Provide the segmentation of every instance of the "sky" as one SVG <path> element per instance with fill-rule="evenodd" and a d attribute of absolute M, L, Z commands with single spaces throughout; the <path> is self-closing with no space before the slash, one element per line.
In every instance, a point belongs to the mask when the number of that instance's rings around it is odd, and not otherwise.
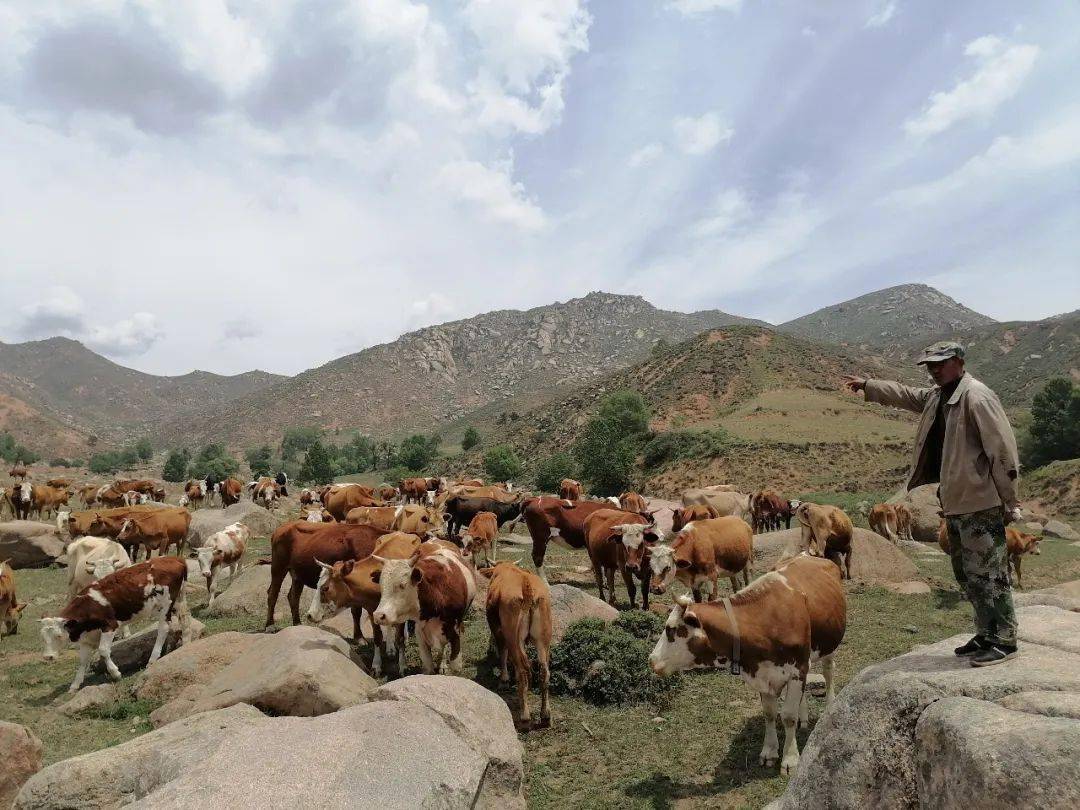
<path fill-rule="evenodd" d="M 183 2 L 6 0 L 0 4 L 0 301 L 0 341 L 15 342 L 65 334 L 126 365 L 154 373 L 270 371 L 291 374 L 424 326 L 505 308 L 527 309 L 601 290 L 638 295 L 663 308 L 687 311 L 713 308 L 778 323 L 875 289 L 912 281 L 931 284 L 964 304 L 1001 320 L 1036 319 L 1080 307 L 1080 4 L 1055 0 L 403 0 L 187 0 Z"/>

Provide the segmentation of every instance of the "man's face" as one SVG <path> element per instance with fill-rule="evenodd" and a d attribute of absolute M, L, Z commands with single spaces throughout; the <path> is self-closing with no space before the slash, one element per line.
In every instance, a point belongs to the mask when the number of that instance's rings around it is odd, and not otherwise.
<path fill-rule="evenodd" d="M 926 363 L 927 372 L 937 386 L 947 385 L 962 376 L 963 372 L 963 364 L 958 358 L 950 358 L 944 361 Z"/>

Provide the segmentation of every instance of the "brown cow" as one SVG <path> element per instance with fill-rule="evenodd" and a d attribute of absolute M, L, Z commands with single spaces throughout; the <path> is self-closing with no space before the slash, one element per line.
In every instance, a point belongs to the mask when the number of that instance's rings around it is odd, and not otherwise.
<path fill-rule="evenodd" d="M 582 493 L 581 483 L 573 479 L 565 478 L 560 483 L 559 488 L 558 497 L 564 500 L 575 501 L 580 500 Z"/>
<path fill-rule="evenodd" d="M 880 503 L 873 506 L 868 515 L 868 522 L 870 529 L 894 543 L 904 539 L 913 540 L 911 536 L 911 528 L 912 516 L 910 510 L 903 504 Z"/>
<path fill-rule="evenodd" d="M 796 510 L 796 516 L 801 526 L 801 550 L 807 551 L 814 556 L 822 556 L 833 561 L 840 568 L 845 578 L 851 579 L 850 567 L 852 548 L 853 525 L 849 517 L 839 507 L 802 502 Z M 841 566 L 841 556 L 845 562 Z"/>
<path fill-rule="evenodd" d="M 807 720 L 805 681 L 811 663 L 820 659 L 826 682 L 826 707 L 833 699 L 833 656 L 846 631 L 846 602 L 841 582 L 832 563 L 801 554 L 722 602 L 695 604 L 683 596 L 670 613 L 663 633 L 648 660 L 655 673 L 665 676 L 696 666 L 714 666 L 727 661 L 732 671 L 760 693 L 765 721 L 765 738 L 758 763 L 773 766 L 779 754 L 776 727 L 778 701 L 785 730 L 785 743 L 780 772 L 788 775 L 797 767 L 799 755 L 796 737 L 796 723 Z"/>
<path fill-rule="evenodd" d="M 477 560 L 480 551 L 484 552 L 485 565 L 490 565 L 492 560 L 497 557 L 497 544 L 499 527 L 497 515 L 493 512 L 483 511 L 477 513 L 472 519 L 461 539 L 464 553 L 473 560 Z"/>
<path fill-rule="evenodd" d="M 749 584 L 753 557 L 753 533 L 749 525 L 739 517 L 728 516 L 688 523 L 676 536 L 670 545 L 657 545 L 652 548 L 651 569 L 651 588 L 653 593 L 662 594 L 676 577 L 691 589 L 695 603 L 702 601 L 701 586 L 707 582 L 711 583 L 711 595 L 714 600 L 719 598 L 718 585 L 721 575 L 729 578 L 733 592 L 738 589 L 738 573 L 744 573 L 744 583 Z"/>
<path fill-rule="evenodd" d="M 243 483 L 237 479 L 230 477 L 220 483 L 220 495 L 223 508 L 230 506 L 240 501 L 243 490 Z"/>
<path fill-rule="evenodd" d="M 319 581 L 320 597 L 323 605 L 328 605 L 334 613 L 349 607 L 353 618 L 354 640 L 358 641 L 362 638 L 361 625 L 361 614 L 365 609 L 372 617 L 381 599 L 380 575 L 386 559 L 409 559 L 420 549 L 421 539 L 413 534 L 395 532 L 379 537 L 371 555 L 362 559 L 338 561 L 331 566 L 320 562 L 320 566 L 323 570 Z M 389 644 L 381 626 L 373 621 L 374 649 L 372 672 L 377 677 L 382 676 L 383 656 L 396 654 L 398 674 L 403 675 L 405 664 L 405 642 L 404 625 L 397 625 L 389 634 Z"/>
<path fill-rule="evenodd" d="M 404 504 L 394 507 L 358 507 L 349 511 L 346 517 L 346 523 L 365 524 L 381 527 L 386 531 L 399 531 L 416 534 L 423 537 L 430 533 L 442 530 L 444 526 L 442 515 L 427 506 L 413 504 L 409 505 Z"/>
<path fill-rule="evenodd" d="M 59 489 L 72 489 L 72 483 L 71 479 L 64 477 L 55 477 L 47 479 L 46 484 L 48 486 Z"/>
<path fill-rule="evenodd" d="M 67 506 L 71 492 L 67 489 L 56 488 L 46 485 L 34 485 L 31 490 L 32 496 L 33 510 L 37 512 L 40 518 L 44 518 L 47 512 L 54 514 L 58 513 L 61 506 Z"/>
<path fill-rule="evenodd" d="M 636 590 L 635 577 L 640 579 L 642 595 L 643 609 L 649 610 L 649 592 L 650 550 L 659 539 L 654 522 L 639 513 L 610 508 L 595 510 L 584 521 L 587 549 L 597 585 L 599 598 L 604 599 L 604 588 L 603 579 L 606 574 L 608 592 L 607 600 L 612 606 L 616 605 L 614 590 L 616 570 L 621 573 L 626 587 L 631 608 L 636 607 Z"/>
<path fill-rule="evenodd" d="M 175 545 L 177 557 L 181 554 L 191 522 L 191 515 L 186 509 L 166 509 L 154 508 L 149 511 L 133 513 L 126 517 L 114 539 L 127 549 L 133 561 L 137 561 L 140 546 L 146 548 L 146 558 L 150 559 L 153 551 L 157 550 L 159 556 L 167 555 L 170 547 Z"/>
<path fill-rule="evenodd" d="M 208 498 L 208 492 L 205 480 L 189 480 L 184 487 L 184 493 L 180 502 L 181 506 L 190 506 L 195 509 L 199 508 Z"/>
<path fill-rule="evenodd" d="M 531 640 L 536 650 L 539 668 L 541 700 L 538 727 L 550 727 L 549 688 L 550 673 L 549 669 L 552 634 L 551 600 L 549 588 L 540 578 L 508 561 L 496 562 L 494 567 L 482 569 L 479 573 L 490 580 L 485 609 L 491 637 L 500 660 L 499 675 L 501 684 L 509 684 L 508 657 L 513 666 L 517 689 L 519 711 L 516 725 L 520 728 L 529 728 L 531 719 L 528 701 L 530 666 L 524 646 Z"/>
<path fill-rule="evenodd" d="M 24 482 L 29 473 L 27 468 L 21 459 L 17 459 L 13 467 L 10 469 L 9 474 L 12 478 L 18 478 Z"/>
<path fill-rule="evenodd" d="M 560 539 L 573 549 L 580 549 L 586 546 L 584 522 L 589 515 L 600 509 L 611 509 L 609 501 L 572 501 L 544 496 L 527 499 L 524 503 L 522 512 L 532 540 L 532 557 L 538 576 L 547 583 L 544 560 L 548 543 L 554 538 Z"/>
<path fill-rule="evenodd" d="M 1022 589 L 1021 565 L 1023 555 L 1030 554 L 1037 556 L 1041 554 L 1039 546 L 1041 538 L 1035 535 L 1024 533 L 1010 526 L 1006 528 L 1006 537 L 1008 561 L 1008 566 L 1015 575 L 1017 588 Z M 951 541 L 945 520 L 941 520 L 938 531 L 938 542 L 942 551 L 951 556 L 952 550 Z"/>
<path fill-rule="evenodd" d="M 373 497 L 374 493 L 370 487 L 359 485 L 349 485 L 347 486 L 337 486 L 326 492 L 322 500 L 324 507 L 339 521 L 345 521 L 350 510 L 359 507 L 384 506 L 383 502 Z"/>
<path fill-rule="evenodd" d="M 645 515 L 648 511 L 648 505 L 645 499 L 639 494 L 635 492 L 624 492 L 619 497 L 620 506 L 623 511 L 634 512 Z"/>
<path fill-rule="evenodd" d="M 322 611 L 318 588 L 321 569 L 318 562 L 329 564 L 348 559 L 360 559 L 369 555 L 383 531 L 371 526 L 340 523 L 314 523 L 298 520 L 285 523 L 276 529 L 271 538 L 271 556 L 269 560 L 261 559 L 259 564 L 269 564 L 271 568 L 271 581 L 267 595 L 267 613 L 265 627 L 274 625 L 274 612 L 285 574 L 291 575 L 291 585 L 287 596 L 293 625 L 300 624 L 300 599 L 304 586 L 316 590 L 316 596 L 307 612 L 308 618 L 316 622 L 322 619 Z"/>
<path fill-rule="evenodd" d="M 771 490 L 761 490 L 751 496 L 750 507 L 753 530 L 755 534 L 780 529 L 783 522 L 785 528 L 790 528 L 790 523 L 793 512 L 790 502 Z"/>
<path fill-rule="evenodd" d="M 98 502 L 98 493 L 101 488 L 98 484 L 87 484 L 77 489 L 77 493 L 80 499 L 87 508 Z"/>
<path fill-rule="evenodd" d="M 8 496 L 12 506 L 16 520 L 29 520 L 34 504 L 33 492 L 34 486 L 25 480 L 12 487 Z"/>
<path fill-rule="evenodd" d="M 162 509 L 162 507 L 155 507 L 144 505 L 136 505 L 105 509 L 68 512 L 67 525 L 69 536 L 73 539 L 86 535 L 97 535 L 106 536 L 114 539 L 121 527 L 124 518 L 130 514 Z M 183 511 L 181 507 L 165 507 L 164 509 L 172 511 Z"/>
<path fill-rule="evenodd" d="M 272 479 L 268 477 L 261 477 L 252 485 L 248 485 L 251 489 L 252 499 L 254 502 L 259 503 L 269 510 L 275 507 L 278 499 L 281 497 L 281 486 Z"/>
<path fill-rule="evenodd" d="M 673 509 L 672 533 L 679 531 L 691 522 L 717 518 L 721 517 L 713 507 L 705 504 L 698 504 L 687 507 Z"/>
<path fill-rule="evenodd" d="M 153 495 L 159 486 L 155 481 L 148 479 L 117 479 L 111 486 L 118 491 L 125 492 L 133 490 L 142 494 Z"/>
<path fill-rule="evenodd" d="M 425 478 L 407 478 L 402 481 L 400 487 L 403 497 L 405 503 L 414 502 L 418 504 L 422 503 L 426 500 L 428 488 L 428 480 Z"/>
<path fill-rule="evenodd" d="M 400 496 L 399 490 L 397 488 L 387 484 L 383 484 L 377 489 L 376 493 L 381 500 L 390 503 L 395 502 Z"/>
<path fill-rule="evenodd" d="M 18 633 L 19 617 L 28 603 L 18 603 L 13 570 L 7 559 L 0 563 L 0 638 Z"/>
<path fill-rule="evenodd" d="M 119 489 L 114 485 L 110 485 L 99 488 L 96 499 L 99 503 L 109 508 L 114 508 L 126 505 L 126 493 L 133 490 L 123 490 Z"/>
<path fill-rule="evenodd" d="M 98 651 L 104 660 L 106 669 L 111 679 L 120 680 L 121 674 L 111 657 L 112 640 L 119 629 L 142 615 L 154 616 L 158 621 L 157 636 L 148 663 L 152 664 L 160 657 L 174 609 L 181 624 L 182 638 L 187 640 L 189 616 L 183 590 L 187 575 L 187 566 L 184 560 L 173 557 L 159 557 L 112 573 L 86 587 L 70 601 L 58 616 L 41 619 L 46 660 L 55 660 L 66 641 L 79 644 L 79 665 L 69 691 L 74 692 L 81 686 L 94 651 Z"/>

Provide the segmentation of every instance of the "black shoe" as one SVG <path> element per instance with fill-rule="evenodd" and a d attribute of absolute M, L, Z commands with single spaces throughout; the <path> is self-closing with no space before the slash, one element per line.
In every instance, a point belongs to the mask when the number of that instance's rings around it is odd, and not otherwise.
<path fill-rule="evenodd" d="M 976 654 L 971 661 L 972 666 L 977 667 L 989 666 L 1007 661 L 1015 658 L 1018 654 L 1017 647 L 1015 646 L 992 644 L 987 648 Z"/>
<path fill-rule="evenodd" d="M 987 649 L 988 645 L 984 638 L 980 635 L 976 635 L 966 643 L 954 650 L 955 655 L 963 657 L 969 655 L 973 655 Z"/>

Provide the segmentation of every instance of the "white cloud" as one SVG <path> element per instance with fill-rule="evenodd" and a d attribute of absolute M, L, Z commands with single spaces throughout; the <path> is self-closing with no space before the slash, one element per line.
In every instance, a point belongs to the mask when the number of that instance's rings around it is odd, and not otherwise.
<path fill-rule="evenodd" d="M 65 286 L 55 286 L 46 290 L 43 298 L 19 308 L 22 318 L 19 334 L 28 339 L 44 338 L 59 335 L 82 340 L 95 349 L 114 356 L 131 356 L 145 354 L 162 336 L 155 315 L 141 311 L 111 324 L 88 324 L 84 302 L 73 290 Z"/>
<path fill-rule="evenodd" d="M 865 28 L 878 28 L 883 27 L 889 23 L 893 18 L 897 10 L 897 3 L 893 0 L 886 0 L 886 2 L 880 3 L 875 12 L 866 20 Z"/>
<path fill-rule="evenodd" d="M 740 189 L 725 189 L 718 194 L 709 212 L 691 227 L 691 232 L 694 236 L 701 237 L 715 236 L 728 233 L 748 219 L 751 214 L 751 207 L 745 193 Z"/>
<path fill-rule="evenodd" d="M 743 4 L 743 0 L 671 0 L 667 4 L 667 8 L 675 10 L 686 16 L 694 16 L 708 13 L 713 11 L 720 10 L 737 13 Z"/>
<path fill-rule="evenodd" d="M 964 51 L 965 55 L 975 60 L 978 66 L 974 74 L 956 84 L 952 90 L 932 93 L 924 112 L 905 122 L 904 127 L 909 135 L 924 138 L 943 132 L 959 122 L 969 118 L 989 116 L 1001 104 L 1015 95 L 1033 68 L 1040 51 L 1039 46 L 1027 44 L 1009 44 L 997 37 L 984 36 L 969 43 Z"/>
<path fill-rule="evenodd" d="M 263 334 L 263 329 L 250 319 L 245 317 L 227 321 L 223 327 L 222 334 L 223 340 L 248 340 L 256 338 Z"/>
<path fill-rule="evenodd" d="M 104 353 L 119 356 L 134 356 L 146 353 L 163 335 L 153 314 L 146 312 L 137 312 L 130 317 L 111 324 L 93 327 L 85 339 L 89 346 Z"/>
<path fill-rule="evenodd" d="M 734 134 L 734 130 L 721 120 L 720 116 L 713 111 L 696 118 L 692 117 L 680 117 L 675 120 L 673 126 L 674 138 L 679 149 L 688 155 L 702 155 L 712 150 L 721 143 L 729 141 Z"/>
<path fill-rule="evenodd" d="M 664 147 L 658 143 L 654 142 L 646 145 L 635 151 L 628 160 L 627 165 L 631 168 L 637 168 L 645 166 L 660 158 L 664 153 Z"/>
<path fill-rule="evenodd" d="M 545 215 L 539 206 L 527 196 L 523 185 L 512 180 L 509 174 L 510 166 L 491 168 L 474 161 L 459 161 L 445 165 L 439 176 L 439 184 L 443 190 L 452 194 L 460 200 L 478 208 L 491 220 L 512 225 L 524 231 L 537 231 L 545 226 Z"/>

